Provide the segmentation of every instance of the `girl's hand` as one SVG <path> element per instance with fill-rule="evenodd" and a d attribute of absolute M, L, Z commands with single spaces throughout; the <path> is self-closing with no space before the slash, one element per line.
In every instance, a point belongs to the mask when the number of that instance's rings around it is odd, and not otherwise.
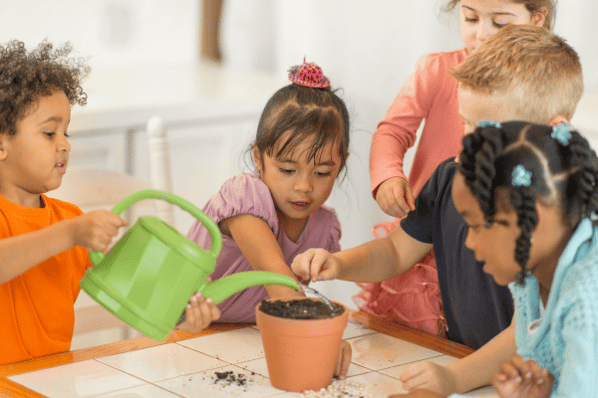
<path fill-rule="evenodd" d="M 213 321 L 219 319 L 221 312 L 211 298 L 204 298 L 200 292 L 196 292 L 191 298 L 185 309 L 185 313 L 186 317 L 184 321 L 179 324 L 176 328 L 185 332 L 192 333 L 198 333 L 207 327 Z"/>
<path fill-rule="evenodd" d="M 545 369 L 539 367 L 537 363 L 533 360 L 524 360 L 520 355 L 514 354 L 510 361 L 502 364 L 500 371 L 492 377 L 491 382 L 498 394 L 502 398 L 546 398 L 550 396 L 552 391 L 554 380 L 554 376 Z"/>
<path fill-rule="evenodd" d="M 70 220 L 72 226 L 71 233 L 73 244 L 95 251 L 104 251 L 108 249 L 114 237 L 118 235 L 119 228 L 128 225 L 127 221 L 110 211 L 102 209 L 88 212 Z"/>
<path fill-rule="evenodd" d="M 350 344 L 344 340 L 342 340 L 337 360 L 335 367 L 334 376 L 341 380 L 345 379 L 348 373 L 348 370 L 351 362 L 352 354 L 352 349 Z"/>
<path fill-rule="evenodd" d="M 340 264 L 334 255 L 323 249 L 310 249 L 305 252 L 295 257 L 291 266 L 293 272 L 303 281 L 310 281 L 333 280 L 338 276 L 340 268 Z"/>
<path fill-rule="evenodd" d="M 434 392 L 433 392 L 426 390 L 416 389 L 418 390 L 411 391 L 405 394 L 398 394 L 389 396 L 388 398 L 442 398 L 444 397 L 440 395 Z"/>
<path fill-rule="evenodd" d="M 406 390 L 411 392 L 416 389 L 424 389 L 433 392 L 442 396 L 448 396 L 456 391 L 456 378 L 454 374 L 450 369 L 434 363 L 426 361 L 427 362 L 418 363 L 410 366 L 399 375 L 399 379 L 403 383 L 402 387 Z"/>
<path fill-rule="evenodd" d="M 410 187 L 407 181 L 401 177 L 392 177 L 380 184 L 376 194 L 376 200 L 379 206 L 386 214 L 399 218 L 404 218 L 410 211 L 415 209 L 414 198 Z"/>

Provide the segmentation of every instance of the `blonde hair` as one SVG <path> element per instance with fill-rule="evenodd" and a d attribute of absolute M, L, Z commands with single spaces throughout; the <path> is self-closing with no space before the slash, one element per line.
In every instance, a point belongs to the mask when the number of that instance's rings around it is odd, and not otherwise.
<path fill-rule="evenodd" d="M 561 116 L 571 120 L 584 89 L 581 63 L 575 50 L 567 44 L 565 40 L 543 28 L 529 25 L 510 25 L 503 28 L 484 43 L 457 67 L 451 70 L 451 74 L 458 80 L 461 88 L 486 94 L 503 95 L 517 115 L 530 122 L 539 123 L 546 123 L 555 116 Z"/>
<path fill-rule="evenodd" d="M 541 9 L 544 8 L 547 10 L 543 27 L 547 29 L 552 30 L 553 29 L 556 11 L 556 0 L 507 0 L 513 3 L 519 4 L 523 4 L 532 15 L 537 12 L 541 12 Z M 454 9 L 461 0 L 450 0 L 444 7 L 444 11 L 450 11 Z"/>

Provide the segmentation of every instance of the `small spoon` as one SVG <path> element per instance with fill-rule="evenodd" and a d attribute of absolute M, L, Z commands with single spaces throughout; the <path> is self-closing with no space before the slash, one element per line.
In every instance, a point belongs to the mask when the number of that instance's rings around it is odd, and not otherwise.
<path fill-rule="evenodd" d="M 301 285 L 301 288 L 303 291 L 311 293 L 315 295 L 321 300 L 329 307 L 331 311 L 334 311 L 334 307 L 330 300 L 316 290 L 312 288 L 305 285 Z"/>

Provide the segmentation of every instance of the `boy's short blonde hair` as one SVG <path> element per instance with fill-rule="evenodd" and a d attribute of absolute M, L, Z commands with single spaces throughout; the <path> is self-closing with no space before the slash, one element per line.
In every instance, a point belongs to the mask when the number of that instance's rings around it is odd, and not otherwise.
<path fill-rule="evenodd" d="M 543 124 L 555 116 L 561 116 L 571 120 L 584 89 L 581 63 L 575 50 L 567 44 L 565 40 L 543 28 L 529 25 L 510 25 L 503 28 L 465 59 L 463 63 L 451 70 L 451 74 L 457 79 L 461 88 L 476 92 L 495 95 L 502 95 L 518 116 L 528 121 Z"/>

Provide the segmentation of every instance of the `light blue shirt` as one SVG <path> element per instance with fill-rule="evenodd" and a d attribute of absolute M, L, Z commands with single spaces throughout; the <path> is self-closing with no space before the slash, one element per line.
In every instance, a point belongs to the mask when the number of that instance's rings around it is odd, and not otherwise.
<path fill-rule="evenodd" d="M 515 337 L 518 354 L 527 359 L 532 359 L 553 374 L 556 380 L 550 397 L 584 398 L 598 396 L 598 228 L 593 227 L 590 219 L 583 219 L 559 259 L 546 308 L 541 311 L 538 281 L 535 277 L 528 277 L 524 287 L 513 283 L 509 285 L 514 298 L 516 324 Z M 461 397 L 454 393 L 451 398 Z"/>

